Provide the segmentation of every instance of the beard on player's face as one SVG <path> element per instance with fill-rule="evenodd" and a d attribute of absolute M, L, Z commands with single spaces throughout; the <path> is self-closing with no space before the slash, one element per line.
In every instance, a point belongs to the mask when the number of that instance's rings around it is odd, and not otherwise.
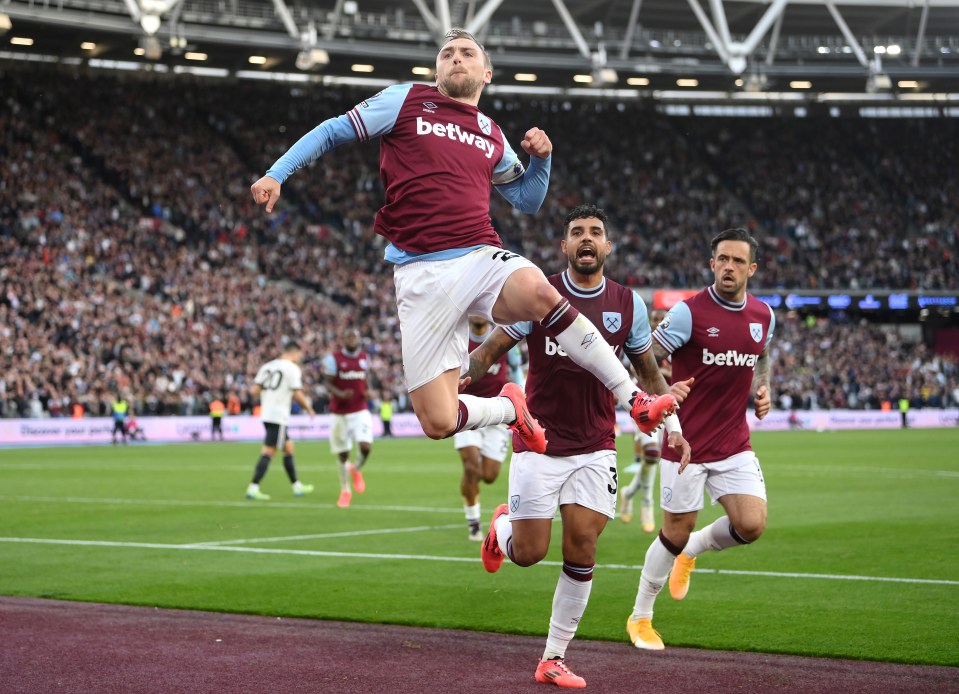
<path fill-rule="evenodd" d="M 602 271 L 604 264 L 605 258 L 598 254 L 594 255 L 589 255 L 581 256 L 577 255 L 569 257 L 569 262 L 574 271 L 582 275 L 592 275 Z"/>
<path fill-rule="evenodd" d="M 455 74 L 450 74 L 441 79 L 439 83 L 440 90 L 447 96 L 454 99 L 471 98 L 477 95 L 483 86 L 483 81 L 464 73 L 459 73 Z"/>

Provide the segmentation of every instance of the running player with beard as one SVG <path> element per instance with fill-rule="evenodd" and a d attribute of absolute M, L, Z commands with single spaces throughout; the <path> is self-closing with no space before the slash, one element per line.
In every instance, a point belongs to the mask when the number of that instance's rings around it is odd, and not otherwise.
<path fill-rule="evenodd" d="M 328 389 L 331 395 L 330 404 L 331 419 L 330 450 L 337 458 L 341 489 L 337 504 L 341 509 L 350 506 L 353 490 L 360 494 L 365 491 L 365 481 L 361 471 L 371 452 L 373 436 L 372 416 L 369 410 L 368 397 L 368 376 L 370 361 L 368 354 L 361 349 L 359 331 L 354 328 L 347 328 L 343 334 L 343 348 L 324 357 L 322 368 Z M 349 461 L 355 443 L 357 450 L 356 463 Z"/>
<path fill-rule="evenodd" d="M 678 601 L 686 597 L 696 557 L 707 550 L 717 551 L 754 542 L 764 533 L 767 515 L 766 490 L 760 463 L 752 449 L 746 411 L 751 402 L 759 419 L 764 418 L 771 408 L 769 346 L 775 326 L 775 315 L 769 306 L 746 292 L 748 279 L 756 272 L 757 241 L 743 228 L 723 230 L 712 240 L 710 266 L 716 278 L 711 286 L 672 307 L 654 334 L 653 350 L 657 359 L 671 358 L 674 379 L 695 378 L 695 386 L 679 414 L 692 446 L 692 459 L 685 460 L 667 448 L 660 465 L 661 506 L 664 512 L 663 528 L 646 553 L 634 608 L 627 622 L 627 634 L 637 649 L 662 650 L 665 643 L 652 625 L 654 601 L 668 578 L 671 596 Z M 693 534 L 699 510 L 704 507 L 704 490 L 708 490 L 714 504 L 720 502 L 727 514 Z"/>
<path fill-rule="evenodd" d="M 411 404 L 426 435 L 437 440 L 459 432 L 505 422 L 532 450 L 544 452 L 547 434 L 529 414 L 521 387 L 507 383 L 498 397 L 484 398 L 458 393 L 459 375 L 466 366 L 468 315 L 479 315 L 499 325 L 535 321 L 575 362 L 595 375 L 646 432 L 655 430 L 676 407 L 672 396 L 651 397 L 637 388 L 596 325 L 577 311 L 527 258 L 505 251 L 489 217 L 490 193 L 493 187 L 518 210 L 535 214 L 545 198 L 550 174 L 552 145 L 546 134 L 536 126 L 528 130 L 520 146 L 530 158 L 528 168 L 522 164 L 498 126 L 477 108 L 482 90 L 493 78 L 489 54 L 473 36 L 460 28 L 448 32 L 436 58 L 436 85 L 406 84 L 390 86 L 341 116 L 326 120 L 292 146 L 250 189 L 255 203 L 271 213 L 280 196 L 281 185 L 292 173 L 343 144 L 380 139 L 380 173 L 387 201 L 375 218 L 374 230 L 390 241 L 384 257 L 393 264 L 404 368 Z"/>
<path fill-rule="evenodd" d="M 497 572 L 507 556 L 515 565 L 528 567 L 544 559 L 549 546 L 553 519 L 558 506 L 562 519 L 563 565 L 555 591 L 545 650 L 534 679 L 572 688 L 586 687 L 585 679 L 574 674 L 565 663 L 566 650 L 585 611 L 591 588 L 597 541 L 609 519 L 615 517 L 618 483 L 615 438 L 615 403 L 612 395 L 594 376 L 572 360 L 551 333 L 535 322 L 528 321 L 497 329 L 470 356 L 469 379 L 477 379 L 506 352 L 525 337 L 529 352 L 527 396 L 530 409 L 552 432 L 545 453 L 536 452 L 516 435 L 509 479 L 509 504 L 497 507 L 481 552 L 484 566 L 488 572 Z M 611 251 L 605 211 L 591 205 L 580 205 L 567 214 L 561 248 L 568 261 L 567 270 L 548 279 L 558 292 L 600 328 L 617 353 L 625 352 L 644 386 L 652 393 L 666 393 L 669 389 L 653 357 L 647 311 L 643 300 L 632 291 L 604 277 L 604 261 Z M 665 418 L 669 444 L 683 461 L 691 454 L 674 414 Z M 681 402 L 689 391 L 688 384 L 678 382 L 671 392 Z"/>

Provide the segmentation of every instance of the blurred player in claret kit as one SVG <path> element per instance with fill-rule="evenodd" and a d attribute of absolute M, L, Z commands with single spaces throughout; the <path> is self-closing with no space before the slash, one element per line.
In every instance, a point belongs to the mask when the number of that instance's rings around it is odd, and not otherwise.
<path fill-rule="evenodd" d="M 496 480 L 508 452 L 510 435 L 505 424 L 493 424 L 481 429 L 461 431 L 454 435 L 454 446 L 459 453 L 463 468 L 463 475 L 460 485 L 470 540 L 482 541 L 485 535 L 481 529 L 480 481 L 490 485 Z M 509 379 L 516 383 L 521 383 L 520 356 L 516 350 L 508 350 L 492 365 L 484 378 L 466 387 L 463 392 L 480 397 L 490 397 L 501 391 Z M 475 350 L 492 332 L 494 326 L 482 317 L 470 316 L 469 350 Z"/>
<path fill-rule="evenodd" d="M 644 532 L 651 533 L 655 530 L 654 490 L 657 470 L 659 466 L 663 441 L 663 429 L 647 434 L 637 429 L 634 435 L 634 463 L 638 468 L 632 481 L 621 491 L 619 517 L 623 523 L 630 523 L 633 517 L 634 497 L 641 489 L 640 523 Z M 657 309 L 649 312 L 650 329 L 654 332 L 665 316 L 665 311 Z M 672 372 L 669 358 L 659 360 L 659 368 L 667 382 L 671 382 Z"/>
<path fill-rule="evenodd" d="M 547 434 L 529 413 L 521 387 L 508 383 L 497 398 L 458 394 L 459 375 L 466 366 L 469 315 L 478 315 L 503 326 L 533 320 L 578 364 L 595 375 L 645 431 L 653 431 L 676 406 L 672 395 L 650 396 L 638 389 L 596 326 L 569 303 L 528 259 L 504 249 L 488 215 L 492 187 L 518 210 L 535 214 L 545 198 L 550 175 L 552 144 L 541 128 L 530 127 L 520 144 L 530 161 L 524 166 L 497 125 L 477 108 L 483 88 L 493 79 L 489 53 L 469 32 L 455 28 L 447 33 L 436 57 L 436 85 L 404 84 L 390 86 L 343 115 L 326 120 L 292 146 L 250 189 L 255 202 L 271 212 L 279 199 L 282 184 L 294 172 L 343 144 L 380 139 L 380 172 L 386 199 L 374 222 L 375 231 L 389 240 L 384 258 L 393 264 L 405 376 L 413 409 L 426 435 L 437 440 L 459 432 L 505 423 L 534 451 L 545 451 Z"/>
<path fill-rule="evenodd" d="M 549 428 L 551 435 L 545 453 L 532 450 L 520 437 L 514 437 L 509 479 L 509 502 L 496 509 L 481 551 L 484 566 L 490 573 L 498 571 L 507 556 L 513 564 L 525 567 L 540 562 L 548 551 L 556 508 L 561 512 L 563 563 L 554 595 L 546 647 L 534 676 L 536 680 L 570 688 L 586 687 L 585 679 L 572 672 L 565 660 L 567 649 L 584 614 L 591 589 L 598 539 L 609 519 L 615 517 L 618 483 L 615 438 L 615 398 L 593 375 L 574 362 L 548 331 L 530 320 L 497 329 L 471 354 L 468 375 L 471 383 L 523 338 L 529 350 L 527 385 L 529 407 Z M 615 351 L 626 353 L 642 384 L 652 392 L 664 393 L 669 389 L 653 357 L 646 305 L 636 293 L 604 277 L 604 262 L 612 247 L 607 234 L 607 215 L 594 205 L 580 205 L 567 214 L 561 248 L 567 259 L 567 270 L 548 278 L 554 288 L 600 328 Z M 684 461 L 690 452 L 675 414 L 666 418 L 670 444 Z M 673 398 L 681 401 L 689 391 L 688 384 L 673 385 Z"/>
<path fill-rule="evenodd" d="M 369 410 L 368 395 L 369 355 L 361 348 L 359 331 L 354 328 L 347 328 L 343 334 L 343 348 L 326 356 L 323 362 L 323 372 L 331 398 L 330 402 L 331 420 L 330 445 L 331 451 L 337 458 L 341 489 L 337 503 L 338 507 L 344 508 L 350 505 L 353 491 L 364 493 L 366 485 L 361 471 L 371 453 L 373 436 L 372 416 Z M 349 461 L 355 443 L 357 450 L 356 463 Z"/>

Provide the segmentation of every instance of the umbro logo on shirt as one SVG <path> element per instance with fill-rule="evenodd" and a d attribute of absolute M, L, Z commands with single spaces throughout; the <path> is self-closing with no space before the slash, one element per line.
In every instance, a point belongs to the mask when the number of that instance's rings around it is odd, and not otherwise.
<path fill-rule="evenodd" d="M 709 337 L 718 337 L 719 335 L 720 329 L 715 327 L 711 327 L 706 331 Z"/>
<path fill-rule="evenodd" d="M 424 102 L 423 105 L 424 109 L 423 109 L 425 113 L 435 113 L 436 109 L 438 108 L 436 104 L 432 102 Z"/>

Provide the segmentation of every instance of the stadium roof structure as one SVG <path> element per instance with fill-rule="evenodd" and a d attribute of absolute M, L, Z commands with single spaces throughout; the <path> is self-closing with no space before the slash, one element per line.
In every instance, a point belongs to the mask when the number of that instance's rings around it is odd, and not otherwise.
<path fill-rule="evenodd" d="M 382 82 L 431 80 L 436 49 L 448 27 L 461 26 L 474 32 L 493 56 L 495 90 L 558 93 L 587 89 L 614 95 L 633 89 L 657 99 L 684 93 L 708 94 L 717 99 L 814 99 L 826 93 L 845 95 L 850 100 L 959 100 L 959 0 L 477 0 L 34 0 L 0 0 L 0 59 L 40 59 L 95 66 L 139 64 L 170 70 L 275 78 L 311 75 L 318 81 Z"/>

